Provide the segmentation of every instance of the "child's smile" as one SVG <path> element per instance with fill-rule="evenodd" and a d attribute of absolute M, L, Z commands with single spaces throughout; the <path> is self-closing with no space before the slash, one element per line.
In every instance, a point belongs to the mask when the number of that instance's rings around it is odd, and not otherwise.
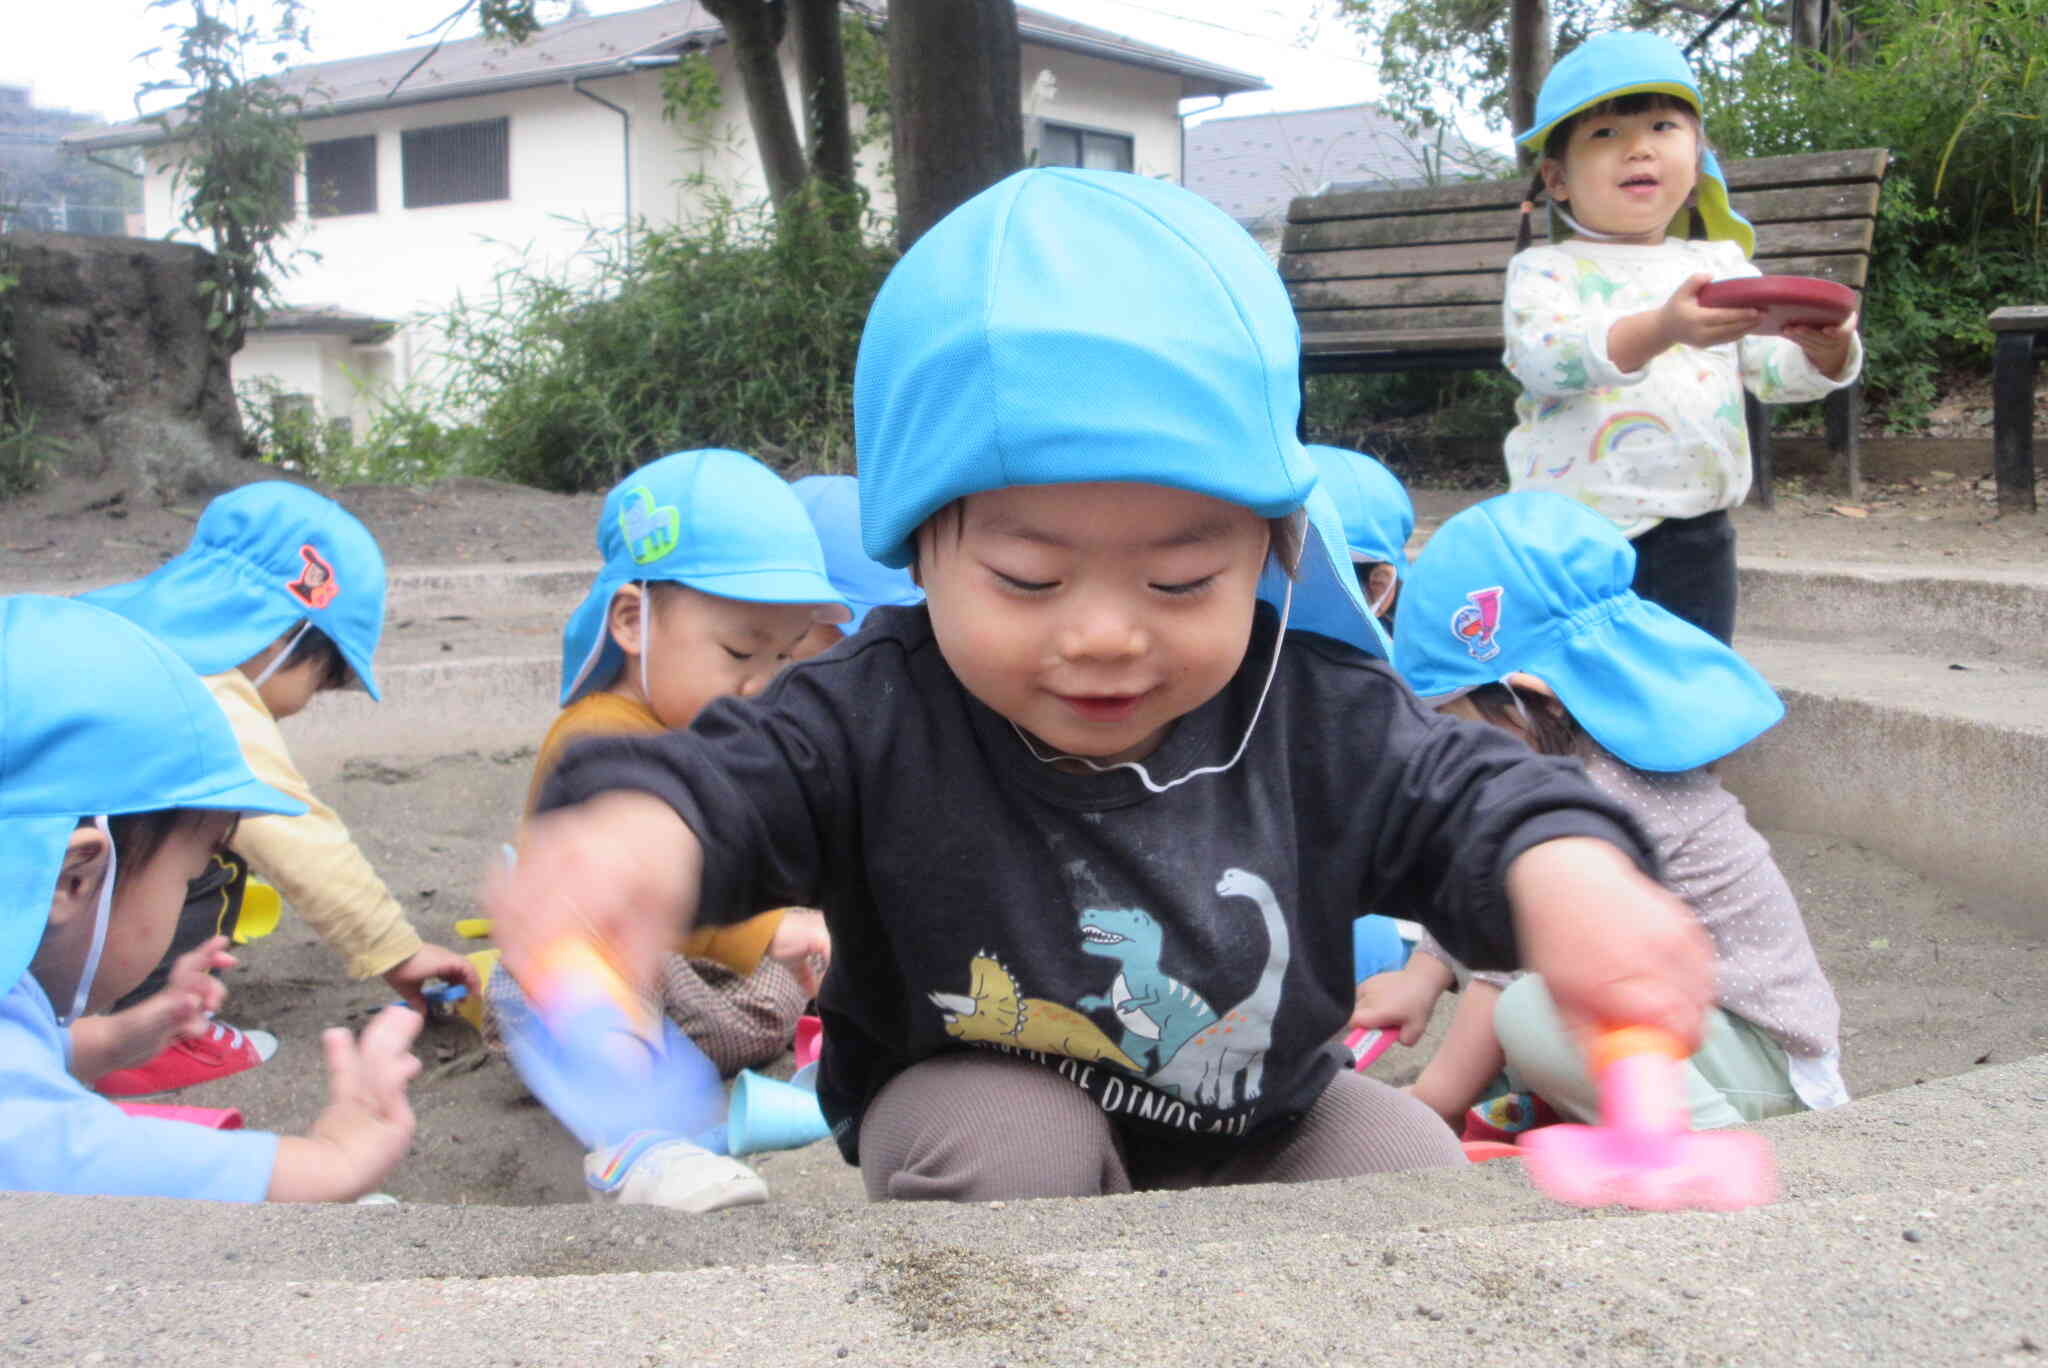
<path fill-rule="evenodd" d="M 919 533 L 918 564 L 940 648 L 965 688 L 1053 751 L 1100 761 L 1138 759 L 1154 750 L 1172 722 L 1219 693 L 1243 661 L 1268 541 L 1266 522 L 1243 507 L 1186 491 L 1121 482 L 1011 487 L 972 496 Z"/>

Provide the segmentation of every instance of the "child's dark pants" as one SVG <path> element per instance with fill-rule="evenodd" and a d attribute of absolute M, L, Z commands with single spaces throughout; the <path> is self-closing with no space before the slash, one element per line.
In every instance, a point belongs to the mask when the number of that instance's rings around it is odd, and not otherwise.
<path fill-rule="evenodd" d="M 1694 518 L 1668 519 L 1633 540 L 1637 561 L 1632 587 L 1638 596 L 1661 606 L 1727 644 L 1732 644 L 1737 600 L 1737 580 L 1734 527 L 1726 510 Z"/>

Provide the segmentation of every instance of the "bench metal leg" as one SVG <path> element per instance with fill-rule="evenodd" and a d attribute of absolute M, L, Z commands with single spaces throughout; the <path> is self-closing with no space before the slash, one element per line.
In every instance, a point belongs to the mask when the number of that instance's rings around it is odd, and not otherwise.
<path fill-rule="evenodd" d="M 2033 395 L 2035 334 L 2027 331 L 2005 331 L 1997 334 L 1994 358 L 1994 463 L 2000 512 L 2036 512 L 2032 401 Z"/>
<path fill-rule="evenodd" d="M 1754 396 L 1745 391 L 1744 404 L 1753 464 L 1753 484 L 1760 506 L 1767 511 L 1774 511 L 1773 468 L 1768 410 Z"/>
<path fill-rule="evenodd" d="M 1861 411 L 1861 385 L 1857 383 L 1829 395 L 1824 402 L 1826 438 L 1832 459 L 1832 473 L 1852 502 L 1859 502 L 1863 496 L 1859 435 Z"/>

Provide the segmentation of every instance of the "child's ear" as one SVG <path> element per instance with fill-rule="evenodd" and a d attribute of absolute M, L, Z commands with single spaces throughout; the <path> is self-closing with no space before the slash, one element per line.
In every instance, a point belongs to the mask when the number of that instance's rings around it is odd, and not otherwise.
<path fill-rule="evenodd" d="M 1562 203 L 1568 201 L 1568 196 L 1565 192 L 1564 163 L 1558 159 L 1545 157 L 1540 163 L 1539 168 L 1548 197 L 1554 202 Z"/>
<path fill-rule="evenodd" d="M 615 592 L 607 611 L 607 630 L 614 644 L 626 654 L 636 657 L 640 654 L 642 637 L 640 616 L 645 607 L 643 585 L 626 583 Z"/>
<path fill-rule="evenodd" d="M 1523 672 L 1514 672 L 1505 677 L 1504 682 L 1514 689 L 1525 690 L 1555 700 L 1556 696 L 1555 692 L 1547 683 L 1537 676 Z"/>
<path fill-rule="evenodd" d="M 88 921 L 96 915 L 98 898 L 110 864 L 111 844 L 109 837 L 92 824 L 74 829 L 69 839 L 50 907 L 48 927 L 58 930 L 71 926 L 82 918 Z"/>

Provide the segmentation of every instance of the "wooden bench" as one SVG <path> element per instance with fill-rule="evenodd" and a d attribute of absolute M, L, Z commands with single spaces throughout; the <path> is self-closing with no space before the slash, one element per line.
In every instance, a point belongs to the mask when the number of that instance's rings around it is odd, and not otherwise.
<path fill-rule="evenodd" d="M 2048 347 L 2048 305 L 1999 308 L 1990 315 L 1989 323 L 1995 337 L 1993 377 L 1994 411 L 1994 462 L 2000 511 L 2036 512 L 2033 396 L 2036 356 Z"/>
<path fill-rule="evenodd" d="M 1303 332 L 1303 374 L 1492 368 L 1500 365 L 1504 344 L 1501 313 L 1506 264 L 1514 249 L 1527 177 L 1394 191 L 1342 191 L 1297 198 L 1290 205 L 1280 264 Z M 1890 158 L 1884 148 L 1739 160 L 1724 165 L 1734 204 L 1756 227 L 1755 263 L 1767 273 L 1819 276 L 1861 289 L 1866 282 L 1880 188 Z M 1827 442 L 1852 497 L 1860 497 L 1860 384 L 1837 392 L 1825 402 Z M 1772 506 L 1769 422 L 1752 396 L 1747 401 L 1758 496 L 1765 507 Z M 1538 241 L 1546 221 L 1539 205 Z"/>

